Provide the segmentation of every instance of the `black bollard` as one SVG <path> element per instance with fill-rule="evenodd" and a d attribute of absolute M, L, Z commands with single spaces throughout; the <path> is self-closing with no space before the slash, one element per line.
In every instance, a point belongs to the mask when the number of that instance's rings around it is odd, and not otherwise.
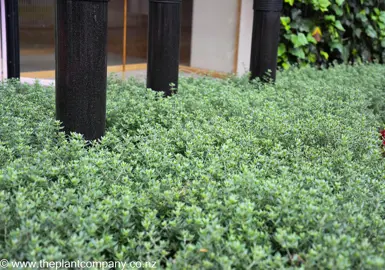
<path fill-rule="evenodd" d="M 251 59 L 250 63 L 251 81 L 257 77 L 266 82 L 270 80 L 275 81 L 276 77 L 278 47 L 279 43 L 280 25 L 280 17 L 283 6 L 283 0 L 254 0 L 254 14 L 252 38 Z"/>
<path fill-rule="evenodd" d="M 147 79 L 147 88 L 157 91 L 164 92 L 165 96 L 170 96 L 178 87 L 180 43 L 181 27 L 181 17 L 180 13 L 181 5 L 181 0 L 149 0 L 149 18 L 148 41 Z M 174 86 L 170 87 L 171 82 Z"/>
<path fill-rule="evenodd" d="M 19 23 L 18 0 L 7 0 L 5 2 L 6 24 L 7 51 L 7 68 L 8 78 L 20 78 L 20 53 L 19 30 Z"/>
<path fill-rule="evenodd" d="M 56 59 L 56 110 L 57 120 L 61 121 L 67 134 L 71 132 L 76 132 L 82 134 L 86 140 L 93 140 L 101 138 L 105 133 L 106 111 L 107 60 L 107 30 L 108 0 L 57 0 L 56 5 L 55 53 Z"/>

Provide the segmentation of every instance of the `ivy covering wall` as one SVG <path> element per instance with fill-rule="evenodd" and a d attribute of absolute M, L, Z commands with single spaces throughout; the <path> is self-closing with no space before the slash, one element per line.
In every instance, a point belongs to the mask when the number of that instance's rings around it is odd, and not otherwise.
<path fill-rule="evenodd" d="M 281 39 L 278 52 L 278 57 L 279 65 L 286 69 L 295 63 L 301 66 L 312 65 L 327 66 L 334 61 L 341 63 L 360 62 L 376 62 L 385 63 L 385 1 L 381 0 L 284 0 L 284 10 L 281 19 L 282 28 L 281 33 Z"/>

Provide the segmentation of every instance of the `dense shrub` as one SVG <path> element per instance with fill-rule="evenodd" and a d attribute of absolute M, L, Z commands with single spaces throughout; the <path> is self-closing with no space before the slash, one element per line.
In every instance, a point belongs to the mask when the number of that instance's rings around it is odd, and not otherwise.
<path fill-rule="evenodd" d="M 57 131 L 60 127 L 54 120 L 54 90 L 37 84 L 31 87 L 9 82 L 0 86 L 0 257 L 12 260 L 96 260 L 157 261 L 157 268 L 184 269 L 270 269 L 304 267 L 308 269 L 385 269 L 385 188 L 384 175 L 385 163 L 381 155 L 379 131 L 383 126 L 380 114 L 385 112 L 374 101 L 384 103 L 385 78 L 383 66 L 341 66 L 325 71 L 309 69 L 287 71 L 279 74 L 276 85 L 249 84 L 246 77 L 222 80 L 181 78 L 178 95 L 163 100 L 136 81 L 122 82 L 110 77 L 108 88 L 108 131 L 100 143 L 88 148 L 80 135 L 73 134 L 69 140 Z"/>
<path fill-rule="evenodd" d="M 385 60 L 385 1 L 381 0 L 285 0 L 284 11 L 281 20 L 282 25 L 281 42 L 279 49 L 279 61 L 281 66 L 288 68 L 291 64 L 296 63 L 302 65 L 327 65 L 335 60 L 339 62 L 372 62 L 379 61 L 383 63 Z"/>

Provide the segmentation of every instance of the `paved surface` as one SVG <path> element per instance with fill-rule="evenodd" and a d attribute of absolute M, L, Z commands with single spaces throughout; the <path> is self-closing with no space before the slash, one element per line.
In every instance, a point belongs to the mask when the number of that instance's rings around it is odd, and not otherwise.
<path fill-rule="evenodd" d="M 29 55 L 23 55 L 23 53 L 20 57 L 20 64 L 21 72 L 29 72 L 44 71 L 55 70 L 55 54 Z M 107 64 L 111 66 L 122 65 L 122 59 L 121 55 L 119 55 L 112 53 L 108 53 L 107 58 Z M 146 61 L 145 59 L 132 57 L 128 57 L 127 62 L 131 64 L 145 63 Z"/>
<path fill-rule="evenodd" d="M 21 72 L 27 72 L 46 71 L 55 70 L 55 58 L 54 54 L 46 54 L 42 55 L 21 55 Z M 134 77 L 144 81 L 146 80 L 146 70 L 137 70 L 133 71 L 126 71 L 124 74 L 124 78 L 127 79 L 133 76 Z M 113 66 L 120 65 L 122 60 L 120 55 L 109 53 L 107 57 L 109 66 Z M 127 60 L 130 64 L 139 63 L 144 63 L 147 61 L 145 59 L 137 58 L 128 58 Z M 55 77 L 48 77 L 44 78 L 38 80 L 45 84 L 51 84 Z M 180 72 L 180 76 L 199 77 L 199 75 L 191 73 Z M 108 75 L 114 74 L 123 79 L 123 72 L 113 72 Z M 36 78 L 27 78 L 23 81 L 34 81 Z"/>
<path fill-rule="evenodd" d="M 146 70 L 139 70 L 135 71 L 129 71 L 125 72 L 124 79 L 129 79 L 130 77 L 134 77 L 145 83 L 146 79 Z M 54 78 L 48 78 L 46 79 L 37 79 L 41 84 L 49 86 L 50 85 L 54 84 Z M 196 78 L 202 76 L 197 74 L 192 73 L 180 72 L 179 74 L 180 76 L 189 77 L 194 77 Z M 34 78 L 22 78 L 21 81 L 23 82 L 32 83 L 36 81 L 36 79 Z M 123 78 L 123 72 L 118 72 L 116 73 L 109 73 L 109 75 L 117 76 L 119 78 Z"/>
<path fill-rule="evenodd" d="M 127 79 L 131 77 L 134 77 L 140 80 L 141 80 L 145 81 L 147 72 L 146 70 L 138 70 L 134 71 L 128 71 L 124 73 L 124 78 Z M 193 73 L 189 73 L 179 71 L 179 76 L 192 77 L 200 77 L 200 75 Z M 110 75 L 114 74 L 115 75 L 118 77 L 123 79 L 123 72 L 120 72 L 116 73 L 110 73 Z"/>

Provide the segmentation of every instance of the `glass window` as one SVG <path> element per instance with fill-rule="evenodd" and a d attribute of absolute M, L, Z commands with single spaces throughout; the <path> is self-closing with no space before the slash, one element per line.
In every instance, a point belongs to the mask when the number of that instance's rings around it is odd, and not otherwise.
<path fill-rule="evenodd" d="M 149 0 L 115 0 L 109 2 L 108 17 L 108 44 L 107 48 L 108 52 L 107 59 L 109 72 L 122 72 L 124 62 L 129 71 L 137 69 L 145 70 L 147 59 L 148 12 L 149 8 Z M 55 11 L 54 0 L 19 0 L 20 51 L 21 71 L 21 76 L 25 77 L 45 79 L 54 79 L 55 73 Z M 181 10 L 181 42 L 180 55 L 181 65 L 190 65 L 191 59 L 191 51 L 193 11 L 193 0 L 183 0 Z M 125 15 L 124 11 L 125 3 L 127 8 L 126 27 L 124 27 Z M 123 44 L 125 28 L 126 30 L 126 44 Z"/>
<path fill-rule="evenodd" d="M 54 9 L 53 0 L 19 0 L 20 54 L 20 70 L 23 77 L 23 73 L 27 73 L 27 77 L 31 74 L 37 72 L 38 77 L 47 78 L 52 78 L 54 75 L 55 63 L 54 46 L 55 48 L 54 31 Z"/>

